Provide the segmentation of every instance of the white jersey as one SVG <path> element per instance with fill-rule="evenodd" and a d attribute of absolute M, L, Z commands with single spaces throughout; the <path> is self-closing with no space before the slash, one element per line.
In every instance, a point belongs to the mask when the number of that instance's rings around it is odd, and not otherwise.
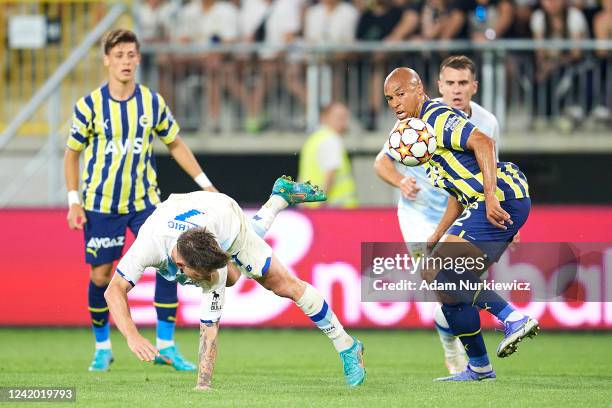
<path fill-rule="evenodd" d="M 196 227 L 204 227 L 214 235 L 223 250 L 229 253 L 241 230 L 241 218 L 235 214 L 237 205 L 234 200 L 223 194 L 201 191 L 185 194 L 173 194 L 165 201 L 157 206 L 156 210 L 149 217 L 140 229 L 138 236 L 133 244 L 117 265 L 116 271 L 133 285 L 137 284 L 146 267 L 152 267 L 167 280 L 173 281 L 177 280 L 178 268 L 172 259 L 171 252 L 181 234 L 189 229 Z M 225 276 L 221 276 L 208 288 L 202 288 L 211 291 L 225 286 Z M 225 271 L 219 270 L 220 274 L 227 273 L 224 267 Z"/>
<path fill-rule="evenodd" d="M 470 100 L 471 115 L 467 119 L 476 126 L 483 133 L 495 141 L 496 152 L 497 160 L 499 160 L 499 153 L 500 133 L 498 121 L 494 115 L 478 104 Z"/>
<path fill-rule="evenodd" d="M 397 162 L 396 166 L 401 175 L 414 177 L 420 189 L 416 200 L 409 200 L 400 195 L 398 206 L 398 216 L 405 219 L 418 217 L 425 223 L 437 225 L 445 211 L 447 204 L 448 194 L 445 190 L 434 187 L 429 180 L 424 166 L 417 166 L 411 167 L 402 165 Z M 480 131 L 493 139 L 496 143 L 496 154 L 499 141 L 499 125 L 494 115 L 475 102 L 470 101 L 471 114 L 468 118 Z M 436 99 L 436 101 L 442 101 L 441 97 Z"/>

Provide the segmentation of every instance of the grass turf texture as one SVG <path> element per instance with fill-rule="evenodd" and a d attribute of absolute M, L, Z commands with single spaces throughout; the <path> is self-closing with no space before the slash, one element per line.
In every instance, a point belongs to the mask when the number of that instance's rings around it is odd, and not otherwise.
<path fill-rule="evenodd" d="M 75 386 L 77 391 L 77 403 L 52 403 L 48 406 L 119 407 L 157 406 L 162 407 L 202 406 L 227 407 L 317 406 L 326 407 L 387 407 L 396 406 L 451 407 L 474 406 L 509 407 L 610 406 L 612 395 L 611 351 L 612 333 L 577 334 L 546 332 L 521 344 L 518 353 L 506 359 L 492 358 L 498 377 L 497 381 L 484 383 L 433 383 L 432 379 L 446 374 L 436 333 L 424 331 L 351 331 L 366 343 L 365 359 L 368 375 L 364 386 L 351 390 L 345 386 L 339 357 L 328 340 L 317 331 L 263 330 L 221 330 L 217 365 L 213 385 L 215 390 L 205 393 L 194 392 L 195 373 L 179 373 L 168 367 L 139 362 L 131 353 L 122 337 L 116 332 L 112 333 L 115 361 L 108 373 L 89 373 L 87 368 L 93 353 L 92 334 L 86 329 L 0 329 L 0 386 Z M 196 362 L 198 334 L 196 329 L 177 331 L 177 340 L 185 356 Z M 494 354 L 500 333 L 486 333 L 487 348 Z M 150 339 L 155 338 L 152 329 L 143 332 Z M 32 406 L 20 402 L 19 407 Z"/>

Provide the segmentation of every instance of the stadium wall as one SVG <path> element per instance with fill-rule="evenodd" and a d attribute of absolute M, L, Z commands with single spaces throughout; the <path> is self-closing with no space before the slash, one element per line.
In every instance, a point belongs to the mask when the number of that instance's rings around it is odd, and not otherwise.
<path fill-rule="evenodd" d="M 612 204 L 612 191 L 608 177 L 612 157 L 612 153 L 592 154 L 543 154 L 502 154 L 500 160 L 515 162 L 523 171 L 529 180 L 532 201 L 536 203 L 557 204 Z M 281 174 L 297 175 L 298 161 L 298 154 L 283 154 L 271 155 L 261 154 L 239 155 L 218 154 L 214 155 L 198 154 L 198 159 L 219 189 L 236 199 L 240 203 L 258 205 L 264 202 L 275 179 Z M 352 156 L 353 165 L 357 180 L 360 202 L 365 205 L 390 205 L 396 200 L 391 189 L 374 175 L 372 169 L 374 154 L 358 154 Z M 189 177 L 180 169 L 169 155 L 157 155 L 157 161 L 159 182 L 165 198 L 169 192 L 186 192 L 198 188 Z"/>
<path fill-rule="evenodd" d="M 267 237 L 281 260 L 298 276 L 313 283 L 322 292 L 343 322 L 349 327 L 392 328 L 411 328 L 432 327 L 433 303 L 404 302 L 400 303 L 361 302 L 360 277 L 360 246 L 362 242 L 401 242 L 394 208 L 344 211 L 340 210 L 285 211 L 280 214 Z M 84 263 L 84 246 L 81 232 L 71 231 L 66 226 L 64 209 L 38 210 L 16 210 L 0 210 L 0 222 L 3 227 L 0 243 L 3 265 L 3 278 L 0 287 L 0 326 L 89 326 L 86 290 L 89 269 Z M 603 242 L 601 256 L 594 262 L 580 265 L 586 279 L 579 281 L 587 296 L 601 294 L 599 302 L 539 302 L 523 299 L 517 306 L 540 320 L 542 327 L 560 329 L 612 329 L 612 249 L 612 206 L 540 206 L 535 206 L 528 222 L 522 230 L 522 240 L 526 242 L 551 242 L 560 241 Z M 275 297 L 250 280 L 243 279 L 228 291 L 223 324 L 229 326 L 311 327 L 311 322 L 289 301 Z M 138 324 L 154 324 L 156 317 L 152 301 L 154 289 L 154 271 L 149 269 L 129 295 L 133 316 Z M 200 291 L 193 287 L 179 287 L 180 308 L 177 318 L 180 325 L 193 326 L 199 323 Z M 534 265 L 526 265 L 542 281 L 549 279 L 549 275 Z M 487 328 L 496 325 L 487 314 L 483 314 L 483 323 Z"/>

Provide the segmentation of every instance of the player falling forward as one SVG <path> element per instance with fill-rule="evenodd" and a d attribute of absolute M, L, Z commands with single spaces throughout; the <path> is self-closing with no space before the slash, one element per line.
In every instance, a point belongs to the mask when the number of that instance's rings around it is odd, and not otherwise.
<path fill-rule="evenodd" d="M 138 281 L 147 267 L 155 267 L 164 278 L 201 287 L 208 301 L 216 301 L 218 307 L 202 307 L 198 379 L 196 390 L 210 389 L 217 351 L 217 338 L 222 298 L 226 281 L 230 285 L 237 280 L 240 274 L 255 280 L 265 288 L 282 297 L 289 298 L 331 339 L 342 360 L 345 378 L 350 387 L 362 384 L 365 378 L 362 354 L 362 343 L 348 335 L 327 303 L 316 289 L 288 272 L 275 256 L 270 246 L 261 238 L 270 227 L 275 216 L 290 203 L 325 200 L 325 195 L 307 183 L 296 183 L 286 178 L 279 178 L 274 185 L 270 199 L 249 222 L 236 202 L 225 194 L 205 192 L 172 195 L 157 208 L 144 224 L 135 242 L 120 261 L 105 296 L 118 328 L 125 337 L 131 350 L 143 361 L 152 361 L 159 352 L 147 339 L 140 335 L 130 315 L 127 300 L 127 293 Z"/>
<path fill-rule="evenodd" d="M 425 252 L 424 244 L 434 232 L 442 217 L 448 203 L 448 194 L 445 190 L 434 187 L 429 180 L 424 166 L 403 166 L 387 156 L 385 145 L 376 157 L 375 168 L 377 175 L 391 185 L 400 189 L 401 194 L 398 204 L 398 218 L 403 237 L 411 254 L 418 257 Z M 448 105 L 463 112 L 474 125 L 497 143 L 499 139 L 499 125 L 494 115 L 470 99 L 477 93 L 476 67 L 473 61 L 464 55 L 449 56 L 441 63 L 438 84 L 439 91 L 442 96 L 441 100 Z M 461 341 L 450 330 L 439 303 L 434 312 L 434 321 L 444 352 L 446 366 L 450 374 L 461 373 L 467 367 L 467 357 Z"/>
<path fill-rule="evenodd" d="M 445 258 L 484 258 L 488 265 L 497 261 L 509 243 L 527 219 L 531 205 L 526 178 L 512 162 L 496 162 L 494 141 L 481 132 L 461 114 L 445 104 L 430 100 L 425 93 L 420 77 L 413 69 L 397 68 L 387 76 L 384 86 L 385 98 L 399 121 L 413 116 L 424 120 L 437 130 L 436 136 L 438 148 L 430 160 L 425 164 L 428 176 L 434 186 L 445 189 L 450 194 L 447 208 L 438 226 L 428 241 L 435 245 L 433 256 Z M 498 346 L 497 355 L 504 358 L 515 352 L 518 344 L 523 338 L 534 336 L 539 329 L 537 321 L 521 314 L 491 289 L 451 290 L 438 291 L 443 313 L 453 334 L 459 337 L 470 359 L 466 370 L 456 375 L 439 379 L 443 381 L 477 381 L 496 377 L 488 357 L 481 331 L 478 307 L 496 316 L 504 325 L 504 338 Z M 431 263 L 430 268 L 421 270 L 422 277 L 429 283 L 457 283 L 459 279 L 475 284 L 481 283 L 478 277 L 485 269 L 459 275 L 452 270 L 436 269 L 436 263 Z"/>

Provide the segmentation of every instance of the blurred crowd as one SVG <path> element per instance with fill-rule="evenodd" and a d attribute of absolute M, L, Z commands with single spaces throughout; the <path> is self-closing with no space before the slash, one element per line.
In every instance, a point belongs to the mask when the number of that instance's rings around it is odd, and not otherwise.
<path fill-rule="evenodd" d="M 245 112 L 245 129 L 256 132 L 265 126 L 265 97 L 271 90 L 271 78 L 280 78 L 293 103 L 306 104 L 304 61 L 298 53 L 279 52 L 279 47 L 294 44 L 345 44 L 357 41 L 378 41 L 389 42 L 456 39 L 468 39 L 477 44 L 503 38 L 565 39 L 612 39 L 612 0 L 355 0 L 351 1 L 333 0 L 146 0 L 136 4 L 135 13 L 142 43 L 208 44 L 259 43 L 263 48 L 255 55 L 239 54 L 175 55 L 169 54 L 157 55 L 144 62 L 158 70 L 160 91 L 173 103 L 177 75 L 188 66 L 205 72 L 207 111 L 214 131 L 221 109 L 221 95 L 225 94 L 239 102 Z M 561 75 L 584 57 L 579 49 L 564 51 L 545 49 L 536 51 L 533 80 L 542 84 L 539 98 L 554 99 L 553 75 Z M 386 72 L 385 55 L 373 53 L 368 68 L 368 109 L 365 126 L 372 129 L 384 102 L 381 96 L 382 82 Z M 345 63 L 350 55 L 335 54 L 329 63 L 332 69 L 333 99 L 339 99 L 340 91 L 342 70 L 332 68 Z M 604 99 L 599 105 L 587 108 L 609 116 L 608 102 Z M 610 57 L 607 50 L 597 50 L 592 56 L 606 64 Z M 257 75 L 249 74 L 253 59 L 258 61 Z M 551 115 L 552 104 L 548 103 L 544 115 Z M 603 83 L 610 83 L 603 68 Z"/>

